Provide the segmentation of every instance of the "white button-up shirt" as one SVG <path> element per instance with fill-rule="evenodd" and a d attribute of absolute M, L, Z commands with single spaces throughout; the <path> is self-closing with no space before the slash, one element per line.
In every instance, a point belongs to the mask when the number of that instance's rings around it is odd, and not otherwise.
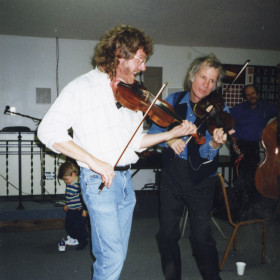
<path fill-rule="evenodd" d="M 38 137 L 42 143 L 55 152 L 59 152 L 53 149 L 53 144 L 68 141 L 73 141 L 88 152 L 99 159 L 109 163 L 114 166 L 136 129 L 139 125 L 143 117 L 143 113 L 130 110 L 123 107 L 117 109 L 112 89 L 110 85 L 110 80 L 107 74 L 102 72 L 97 69 L 94 69 L 70 82 L 63 90 L 44 117 L 38 128 Z M 141 126 L 123 155 L 119 161 L 118 166 L 122 166 L 134 163 L 139 159 L 135 151 L 140 152 L 140 143 L 144 135 L 143 130 L 143 126 Z M 68 131 L 71 127 L 73 130 L 73 139 L 69 136 Z M 82 162 L 77 162 L 80 166 L 89 168 L 86 164 Z"/>

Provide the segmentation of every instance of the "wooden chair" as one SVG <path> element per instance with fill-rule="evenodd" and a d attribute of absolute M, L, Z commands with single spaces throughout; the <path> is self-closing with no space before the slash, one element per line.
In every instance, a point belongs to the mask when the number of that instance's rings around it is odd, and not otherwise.
<path fill-rule="evenodd" d="M 254 219 L 250 220 L 242 221 L 235 223 L 232 220 L 232 218 L 226 190 L 223 176 L 219 173 L 218 172 L 218 176 L 222 190 L 224 198 L 228 220 L 230 224 L 233 228 L 233 231 L 230 238 L 228 243 L 219 268 L 222 270 L 230 250 L 230 248 L 233 244 L 233 249 L 236 250 L 236 237 L 238 229 L 242 226 L 252 224 L 259 223 L 263 225 L 262 242 L 261 262 L 264 264 L 265 262 L 266 237 L 266 229 L 267 231 L 266 221 L 263 219 Z"/>

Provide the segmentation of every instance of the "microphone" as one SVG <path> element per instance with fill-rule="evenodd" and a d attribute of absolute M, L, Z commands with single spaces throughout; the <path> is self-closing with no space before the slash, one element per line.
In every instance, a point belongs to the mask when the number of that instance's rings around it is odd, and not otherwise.
<path fill-rule="evenodd" d="M 6 106 L 5 109 L 4 114 L 10 113 L 10 106 Z"/>

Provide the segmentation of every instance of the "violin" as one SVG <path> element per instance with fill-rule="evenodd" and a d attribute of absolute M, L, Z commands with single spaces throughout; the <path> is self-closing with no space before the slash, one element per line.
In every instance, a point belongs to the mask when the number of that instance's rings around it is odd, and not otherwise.
<path fill-rule="evenodd" d="M 194 114 L 204 122 L 206 122 L 208 126 L 208 130 L 212 135 L 215 128 L 223 128 L 224 132 L 228 134 L 228 142 L 229 141 L 238 157 L 238 162 L 244 157 L 240 150 L 238 146 L 235 138 L 227 133 L 234 128 L 235 122 L 233 117 L 228 113 L 223 110 L 225 106 L 224 100 L 221 95 L 217 92 L 212 92 L 210 95 L 196 103 L 193 110 Z"/>
<path fill-rule="evenodd" d="M 121 82 L 117 85 L 116 99 L 118 103 L 127 108 L 134 111 L 139 111 L 146 112 L 151 104 L 155 97 L 143 86 L 143 84 L 136 81 L 132 84 L 128 84 Z M 167 127 L 175 122 L 182 123 L 182 118 L 177 115 L 174 110 L 172 106 L 167 102 L 159 98 L 158 98 L 154 105 L 148 113 L 148 115 L 153 122 L 162 127 Z M 205 143 L 205 138 L 197 133 L 190 136 L 194 137 L 196 142 L 201 145 Z"/>
<path fill-rule="evenodd" d="M 127 148 L 147 115 L 158 125 L 163 127 L 167 127 L 173 123 L 177 122 L 181 124 L 183 120 L 178 116 L 176 114 L 172 106 L 168 103 L 158 98 L 161 92 L 160 90 L 156 97 L 155 97 L 143 87 L 143 84 L 136 81 L 132 84 L 128 84 L 121 82 L 117 85 L 116 97 L 117 103 L 117 107 L 119 103 L 120 105 L 134 111 L 141 111 L 145 113 L 143 118 L 133 135 L 128 142 L 125 148 L 118 159 L 114 166 L 114 169 L 117 165 L 117 164 Z M 201 144 L 205 143 L 205 138 L 201 137 L 197 134 L 192 134 L 188 139 L 194 137 L 197 143 Z M 98 194 L 100 194 L 105 186 L 104 182 L 102 182 L 99 187 L 99 191 Z"/>

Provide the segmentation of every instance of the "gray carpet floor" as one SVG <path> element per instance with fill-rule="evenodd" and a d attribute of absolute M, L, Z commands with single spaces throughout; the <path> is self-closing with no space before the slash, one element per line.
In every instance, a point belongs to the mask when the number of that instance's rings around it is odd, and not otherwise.
<path fill-rule="evenodd" d="M 58 230 L 47 230 L 18 232 L 0 233 L 0 280 L 7 280 L 64 280 L 90 280 L 92 276 L 92 265 L 94 260 L 89 244 L 83 251 L 77 251 L 72 247 L 67 247 L 66 252 L 58 252 L 57 243 L 60 238 L 65 236 L 65 232 L 62 228 Z M 241 279 L 262 280 L 280 280 L 280 216 L 268 222 L 266 264 L 261 264 L 261 225 L 249 225 L 239 229 L 237 238 L 238 250 L 230 252 L 221 275 L 223 280 Z M 156 215 L 134 217 L 134 219 L 127 257 L 120 280 L 163 280 L 160 264 L 160 258 L 155 240 L 155 235 L 158 229 L 158 219 Z M 189 230 L 187 225 L 184 238 L 180 242 L 182 258 L 182 279 L 194 280 L 201 279 L 192 255 L 188 238 Z M 228 241 L 224 239 L 213 224 L 213 234 L 216 240 L 220 258 L 221 259 Z M 229 224 L 224 219 L 217 219 L 219 224 L 228 239 L 232 230 Z M 236 261 L 243 261 L 247 264 L 244 276 L 237 276 Z"/>

